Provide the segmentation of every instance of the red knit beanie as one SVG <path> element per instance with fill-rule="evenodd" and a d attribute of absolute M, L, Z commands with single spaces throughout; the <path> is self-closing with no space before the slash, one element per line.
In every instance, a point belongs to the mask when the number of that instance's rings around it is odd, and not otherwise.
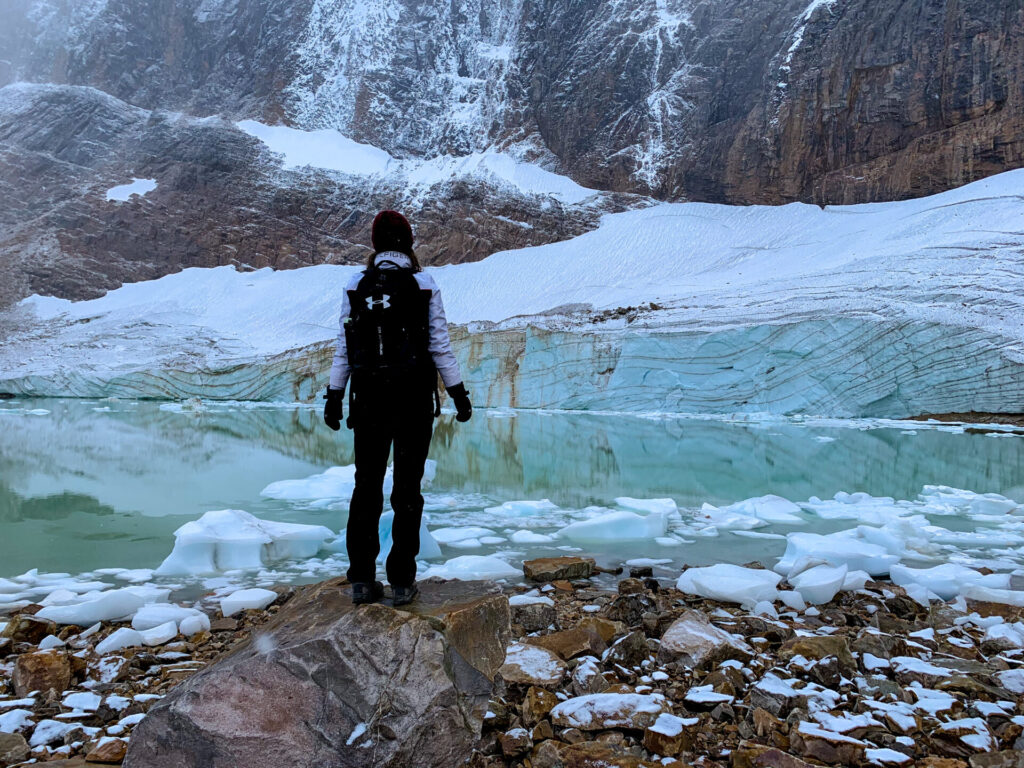
<path fill-rule="evenodd" d="M 407 219 L 397 211 L 385 210 L 377 214 L 373 221 L 371 237 L 373 248 L 378 252 L 388 251 L 392 250 L 407 253 L 411 251 L 414 239 L 411 227 Z"/>

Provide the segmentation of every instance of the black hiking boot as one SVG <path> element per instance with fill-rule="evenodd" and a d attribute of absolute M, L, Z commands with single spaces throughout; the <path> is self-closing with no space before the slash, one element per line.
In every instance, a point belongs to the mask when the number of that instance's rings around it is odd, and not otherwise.
<path fill-rule="evenodd" d="M 393 586 L 393 605 L 397 607 L 409 604 L 414 600 L 419 593 L 418 586 L 414 583 L 409 586 Z"/>
<path fill-rule="evenodd" d="M 384 593 L 383 585 L 380 581 L 368 582 L 356 582 L 352 584 L 352 602 L 357 605 L 377 602 L 383 597 Z"/>

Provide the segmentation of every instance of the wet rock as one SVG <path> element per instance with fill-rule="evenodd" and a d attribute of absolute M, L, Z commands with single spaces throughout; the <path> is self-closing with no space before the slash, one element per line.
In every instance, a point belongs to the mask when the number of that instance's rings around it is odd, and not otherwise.
<path fill-rule="evenodd" d="M 30 752 L 29 747 L 24 737 L 20 734 L 8 733 L 0 733 L 0 766 L 10 766 L 28 759 Z"/>
<path fill-rule="evenodd" d="M 117 738 L 106 737 L 101 739 L 90 749 L 86 755 L 87 762 L 106 764 L 120 764 L 124 759 L 127 749 L 127 744 L 123 739 Z"/>
<path fill-rule="evenodd" d="M 588 578 L 594 573 L 595 561 L 591 558 L 566 556 L 562 557 L 539 558 L 523 562 L 524 575 L 528 580 L 540 582 L 550 582 L 558 580 L 571 580 Z"/>
<path fill-rule="evenodd" d="M 322 761 L 354 766 L 452 766 L 468 759 L 479 736 L 494 677 L 503 661 L 509 633 L 508 599 L 486 582 L 421 582 L 419 599 L 404 611 L 381 604 L 353 607 L 340 578 L 300 589 L 259 632 L 256 642 L 249 641 L 174 688 L 132 732 L 125 768 L 225 768 L 241 765 L 290 765 L 298 755 L 317 754 Z M 371 738 L 375 749 L 351 748 Z"/>
<path fill-rule="evenodd" d="M 637 594 L 645 591 L 645 583 L 640 579 L 631 577 L 621 580 L 618 584 L 618 590 L 619 594 Z"/>
<path fill-rule="evenodd" d="M 649 604 L 645 597 L 640 594 L 626 594 L 615 597 L 604 609 L 605 617 L 613 621 L 621 622 L 628 627 L 636 627 L 641 625 L 644 613 L 648 610 Z"/>
<path fill-rule="evenodd" d="M 711 624 L 705 615 L 696 611 L 688 610 L 669 626 L 662 637 L 658 655 L 660 661 L 665 662 L 680 660 L 692 667 L 698 668 L 717 664 L 729 659 L 748 660 L 753 656 L 754 651 L 748 644 L 729 633 Z"/>
<path fill-rule="evenodd" d="M 56 633 L 57 627 L 54 622 L 31 615 L 20 613 L 12 617 L 3 632 L 0 636 L 10 639 L 12 643 L 28 643 L 34 645 L 38 645 L 40 641 L 48 635 Z"/>
<path fill-rule="evenodd" d="M 553 652 L 540 646 L 522 643 L 516 643 L 508 648 L 505 660 L 498 673 L 506 682 L 525 685 L 532 685 L 551 688 L 559 684 L 565 676 L 568 666 Z"/>
<path fill-rule="evenodd" d="M 15 662 L 13 681 L 15 692 L 18 696 L 23 697 L 34 691 L 46 692 L 52 689 L 60 693 L 67 689 L 71 682 L 72 670 L 67 653 L 57 649 L 51 649 L 18 655 Z"/>
<path fill-rule="evenodd" d="M 577 627 L 539 636 L 526 638 L 526 642 L 550 650 L 564 660 L 568 660 L 583 655 L 594 655 L 601 654 L 605 650 L 606 644 L 596 631 L 583 627 Z"/>

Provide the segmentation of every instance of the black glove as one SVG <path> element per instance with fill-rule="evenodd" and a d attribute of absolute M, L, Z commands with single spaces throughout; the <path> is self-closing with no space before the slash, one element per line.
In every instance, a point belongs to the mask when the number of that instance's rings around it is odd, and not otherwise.
<path fill-rule="evenodd" d="M 328 386 L 327 391 L 324 397 L 326 401 L 324 412 L 324 421 L 329 428 L 336 431 L 340 430 L 340 423 L 343 417 L 343 407 L 344 389 L 335 389 Z"/>
<path fill-rule="evenodd" d="M 460 422 L 465 422 L 469 421 L 472 415 L 472 406 L 469 398 L 469 394 L 462 382 L 451 387 L 447 387 L 447 391 L 453 401 L 457 411 L 456 419 Z"/>

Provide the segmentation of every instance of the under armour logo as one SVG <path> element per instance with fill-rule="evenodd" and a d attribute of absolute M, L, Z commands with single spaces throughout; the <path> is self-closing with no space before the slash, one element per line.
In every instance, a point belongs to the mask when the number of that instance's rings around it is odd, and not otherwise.
<path fill-rule="evenodd" d="M 365 297 L 368 309 L 373 309 L 377 307 L 386 308 L 390 308 L 390 295 L 384 294 L 381 299 L 374 300 L 372 296 Z"/>

